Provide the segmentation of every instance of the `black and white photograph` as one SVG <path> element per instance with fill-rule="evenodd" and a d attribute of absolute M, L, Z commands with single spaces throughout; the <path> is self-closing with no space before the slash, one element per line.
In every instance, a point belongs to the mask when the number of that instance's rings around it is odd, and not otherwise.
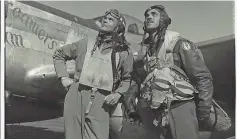
<path fill-rule="evenodd" d="M 1 80 L 4 84 L 3 95 L 5 102 L 4 127 L 5 139 L 235 139 L 236 80 L 235 57 L 235 1 L 22 1 L 10 0 L 3 2 L 5 11 L 2 26 L 4 22 L 4 52 L 0 53 L 4 55 L 4 74 Z"/>

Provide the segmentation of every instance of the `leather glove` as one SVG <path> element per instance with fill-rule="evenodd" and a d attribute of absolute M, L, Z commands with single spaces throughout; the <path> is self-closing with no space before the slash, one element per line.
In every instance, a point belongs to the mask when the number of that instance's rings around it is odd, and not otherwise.
<path fill-rule="evenodd" d="M 134 84 L 132 85 L 131 85 L 126 93 L 124 93 L 123 102 L 124 106 L 128 116 L 132 113 L 135 113 L 136 111 L 136 98 L 138 94 L 138 84 Z"/>
<path fill-rule="evenodd" d="M 130 124 L 132 125 L 139 124 L 141 123 L 141 119 L 138 113 L 136 112 L 131 112 L 128 116 Z"/>
<path fill-rule="evenodd" d="M 198 120 L 199 128 L 200 131 L 211 131 L 213 127 L 213 124 L 210 118 L 211 117 L 204 119 L 200 119 Z"/>
<path fill-rule="evenodd" d="M 137 52 L 136 52 L 133 54 L 135 62 L 142 61 L 144 59 L 145 55 L 145 53 L 140 51 L 139 51 Z"/>

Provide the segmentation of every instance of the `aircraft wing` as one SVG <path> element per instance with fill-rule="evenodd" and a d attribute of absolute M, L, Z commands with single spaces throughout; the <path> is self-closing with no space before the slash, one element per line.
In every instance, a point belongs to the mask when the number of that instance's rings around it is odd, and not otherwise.
<path fill-rule="evenodd" d="M 205 62 L 211 73 L 213 77 L 214 93 L 214 98 L 218 103 L 226 112 L 231 119 L 232 123 L 232 126 L 227 131 L 223 132 L 216 132 L 212 133 L 211 138 L 215 139 L 216 138 L 224 138 L 231 137 L 235 135 L 235 81 L 235 35 L 228 35 L 230 36 L 226 36 L 210 40 L 197 43 L 196 44 L 202 52 L 204 59 Z M 205 134 L 203 134 L 204 138 Z"/>
<path fill-rule="evenodd" d="M 91 35 L 97 35 L 99 26 L 95 19 L 101 19 L 101 17 L 93 19 L 84 19 L 45 5 L 32 1 L 7 1 L 7 7 L 8 9 L 6 21 L 6 90 L 14 92 L 18 95 L 24 96 L 35 97 L 37 98 L 39 95 L 46 94 L 46 96 L 55 92 L 59 92 L 63 90 L 57 79 L 52 60 L 52 53 L 59 47 L 78 41 Z M 141 33 L 142 27 L 142 22 L 135 18 L 128 15 L 124 15 L 126 19 L 128 26 L 126 30 L 132 30 L 133 33 L 129 32 L 126 33 L 126 37 L 133 47 L 139 48 L 139 44 L 142 37 Z M 69 71 L 72 75 L 74 65 L 69 63 Z"/>
<path fill-rule="evenodd" d="M 196 44 L 198 47 L 202 52 L 204 59 L 205 62 L 211 73 L 213 77 L 214 89 L 214 97 L 219 100 L 223 102 L 228 103 L 228 106 L 233 109 L 234 108 L 235 100 L 235 36 L 233 35 L 228 35 L 230 36 L 226 36 L 210 40 L 197 43 Z"/>
<path fill-rule="evenodd" d="M 69 44 L 89 36 L 90 35 L 96 35 L 98 30 L 98 24 L 95 23 L 95 19 L 84 19 L 47 6 L 33 1 L 23 1 L 19 2 L 15 1 L 8 1 L 8 11 L 6 21 L 6 43 L 9 48 L 7 48 L 6 65 L 7 70 L 6 73 L 7 86 L 13 82 L 12 71 L 16 70 L 15 77 L 22 77 L 15 80 L 17 81 L 26 79 L 36 83 L 33 84 L 39 84 L 48 85 L 42 81 L 40 74 L 47 75 L 48 84 L 55 82 L 54 80 L 56 76 L 52 63 L 51 55 L 54 50 L 64 45 Z M 227 88 L 229 92 L 233 91 L 233 80 L 234 67 L 233 69 L 234 61 L 234 36 L 230 36 L 209 41 L 198 43 L 197 44 L 202 51 L 206 62 L 214 77 L 214 84 L 220 88 Z M 140 48 L 139 44 L 142 38 L 142 22 L 128 15 L 125 15 L 128 25 L 126 29 L 126 37 L 131 44 L 132 42 L 131 48 L 134 52 Z M 230 63 L 222 67 L 220 63 Z M 228 84 L 224 83 L 224 81 L 232 81 Z M 38 59 L 36 60 L 26 60 L 31 58 L 32 55 L 32 59 Z M 216 89 L 217 92 L 221 93 L 220 89 Z M 14 68 L 13 64 L 20 66 Z M 215 55 L 211 55 L 211 53 L 215 53 Z M 16 56 L 17 54 L 21 54 L 20 56 Z M 21 73 L 18 76 L 16 73 Z M 222 74 L 218 73 L 222 72 Z"/>
<path fill-rule="evenodd" d="M 10 91 L 16 95 L 44 99 L 44 100 L 53 98 L 56 99 L 61 96 L 65 96 L 65 90 L 57 78 L 53 63 L 52 54 L 58 48 L 67 44 L 70 44 L 92 35 L 97 35 L 97 26 L 93 20 L 89 21 L 53 8 L 36 2 L 30 1 L 24 2 L 26 1 L 17 2 L 19 1 L 8 1 L 7 4 L 6 33 L 6 74 L 5 78 L 6 82 L 6 90 Z M 73 76 L 74 68 L 73 60 L 67 63 L 69 75 Z"/>

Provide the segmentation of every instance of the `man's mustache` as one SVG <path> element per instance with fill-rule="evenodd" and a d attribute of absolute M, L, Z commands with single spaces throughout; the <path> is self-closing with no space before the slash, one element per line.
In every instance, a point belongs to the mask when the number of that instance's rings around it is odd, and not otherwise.
<path fill-rule="evenodd" d="M 102 27 L 103 26 L 107 27 L 107 24 L 106 23 L 102 23 Z"/>
<path fill-rule="evenodd" d="M 148 20 L 145 22 L 150 23 L 154 23 L 154 21 L 152 20 Z"/>

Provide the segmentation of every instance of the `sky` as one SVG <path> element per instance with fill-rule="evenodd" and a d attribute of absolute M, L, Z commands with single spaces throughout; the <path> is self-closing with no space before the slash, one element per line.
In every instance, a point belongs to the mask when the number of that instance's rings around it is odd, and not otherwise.
<path fill-rule="evenodd" d="M 169 28 L 171 30 L 179 32 L 182 36 L 194 42 L 198 42 L 216 38 L 230 35 L 234 34 L 234 1 L 72 1 L 68 2 L 64 1 L 41 1 L 40 3 L 53 7 L 72 14 L 84 18 L 91 18 L 103 15 L 106 9 L 115 8 L 121 12 L 135 17 L 144 22 L 144 11 L 149 7 L 153 5 L 164 5 L 168 14 L 171 18 L 172 22 Z"/>

